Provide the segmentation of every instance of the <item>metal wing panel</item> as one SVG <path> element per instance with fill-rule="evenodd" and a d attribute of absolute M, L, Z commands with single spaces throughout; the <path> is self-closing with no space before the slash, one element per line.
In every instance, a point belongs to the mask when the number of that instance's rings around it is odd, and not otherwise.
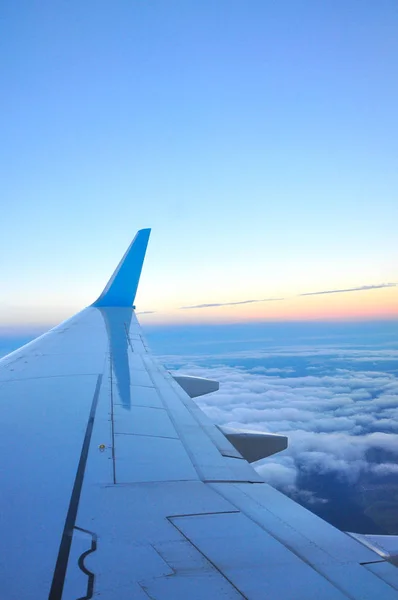
<path fill-rule="evenodd" d="M 0 424 L 0 453 L 7 459 L 2 461 L 0 469 L 1 489 L 1 499 L 0 572 L 1 590 L 4 598 L 36 598 L 38 588 L 44 593 L 49 590 L 75 478 L 89 414 L 96 388 L 97 376 L 84 375 L 77 377 L 56 377 L 14 381 L 3 384 L 0 390 L 2 417 Z"/>
<path fill-rule="evenodd" d="M 94 309 L 87 309 L 43 336 L 0 361 L 0 399 L 2 414 L 0 425 L 0 448 L 2 455 L 8 459 L 1 464 L 1 516 L 0 555 L 11 560 L 0 560 L 0 586 L 3 598 L 12 599 L 45 597 L 49 592 L 75 482 L 87 430 L 87 425 L 98 388 L 98 377 L 102 374 L 108 349 L 106 332 L 100 315 Z"/>
<path fill-rule="evenodd" d="M 223 450 L 230 446 L 232 452 L 227 456 L 223 455 L 220 450 L 214 442 L 214 438 L 218 435 L 222 435 L 215 426 L 210 424 L 205 416 L 199 420 L 197 417 L 199 409 L 171 376 L 151 355 L 147 354 L 144 359 L 155 386 L 159 393 L 179 435 L 202 481 L 245 481 L 258 482 L 262 481 L 256 472 L 241 457 L 231 458 L 231 456 L 236 456 L 236 451 L 227 441 L 221 446 Z M 209 429 L 213 429 L 213 435 L 209 435 Z"/>
<path fill-rule="evenodd" d="M 342 562 L 354 561 L 358 563 L 367 562 L 380 558 L 375 553 L 318 517 L 308 510 L 293 501 L 264 482 L 262 485 L 256 486 L 237 484 L 228 486 L 221 484 L 214 484 L 214 488 L 237 507 L 268 530 L 271 534 L 300 555 L 305 560 L 311 562 L 319 560 L 323 562 L 332 558 Z"/>
<path fill-rule="evenodd" d="M 263 485 L 233 484 L 235 485 L 215 484 L 211 485 L 235 506 L 299 558 L 350 598 L 370 599 L 378 597 L 393 599 L 397 594 L 391 588 L 391 580 L 379 581 L 369 576 L 365 566 L 371 563 L 380 561 L 380 557 L 366 547 L 351 538 L 271 487 L 264 483 Z"/>
<path fill-rule="evenodd" d="M 365 568 L 386 582 L 396 590 L 398 591 L 398 569 L 392 564 L 383 560 L 382 562 L 371 563 L 364 565 Z"/>
<path fill-rule="evenodd" d="M 173 523 L 236 587 L 246 597 L 260 598 L 274 596 L 277 592 L 283 599 L 303 599 L 317 596 L 328 599 L 341 599 L 345 597 L 334 586 L 263 529 L 241 512 L 193 516 L 173 518 Z"/>

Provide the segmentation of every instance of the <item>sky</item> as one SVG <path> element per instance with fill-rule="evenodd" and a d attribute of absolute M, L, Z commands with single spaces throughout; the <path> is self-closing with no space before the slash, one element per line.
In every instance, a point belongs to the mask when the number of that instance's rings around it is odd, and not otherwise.
<path fill-rule="evenodd" d="M 153 229 L 136 305 L 143 323 L 229 322 L 268 320 L 389 319 L 398 317 L 396 222 L 398 218 L 398 81 L 395 73 L 398 55 L 398 7 L 395 1 L 316 0 L 228 0 L 189 2 L 185 0 L 51 1 L 17 0 L 0 7 L 0 60 L 1 96 L 0 195 L 2 206 L 0 225 L 0 328 L 39 327 L 55 324 L 96 299 L 138 228 L 149 227 Z"/>

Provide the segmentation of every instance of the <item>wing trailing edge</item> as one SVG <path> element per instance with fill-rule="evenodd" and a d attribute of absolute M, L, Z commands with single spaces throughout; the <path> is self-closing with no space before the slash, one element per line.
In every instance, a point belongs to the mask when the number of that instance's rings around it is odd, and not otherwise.
<path fill-rule="evenodd" d="M 143 229 L 138 231 L 132 242 L 117 267 L 100 296 L 92 305 L 94 307 L 131 307 L 134 302 L 138 286 L 147 247 L 151 230 L 149 229 Z"/>

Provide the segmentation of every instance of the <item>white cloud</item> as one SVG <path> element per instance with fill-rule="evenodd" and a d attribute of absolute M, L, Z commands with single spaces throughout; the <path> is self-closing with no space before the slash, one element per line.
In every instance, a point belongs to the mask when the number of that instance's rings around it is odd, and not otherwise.
<path fill-rule="evenodd" d="M 253 429 L 285 434 L 289 436 L 289 448 L 284 452 L 264 460 L 256 466 L 259 472 L 269 483 L 303 499 L 307 491 L 297 490 L 297 473 L 333 473 L 353 484 L 364 472 L 379 475 L 398 473 L 398 466 L 389 462 L 378 464 L 369 460 L 369 450 L 376 449 L 398 456 L 398 380 L 392 373 L 338 369 L 331 375 L 291 376 L 291 371 L 270 369 L 258 367 L 247 370 L 222 364 L 210 367 L 196 365 L 194 361 L 178 370 L 187 374 L 208 377 L 220 381 L 220 392 L 197 399 L 199 405 L 215 423 L 238 428 L 242 426 Z M 311 501 L 326 501 L 314 497 Z M 350 358 L 358 356 L 349 351 Z M 222 357 L 216 356 L 216 360 L 221 362 Z M 166 362 L 170 363 L 170 357 L 166 357 Z"/>
<path fill-rule="evenodd" d="M 286 487 L 291 486 L 289 487 L 295 486 L 296 481 L 297 471 L 293 461 L 289 464 L 283 463 L 283 461 L 275 462 L 270 459 L 268 462 L 258 466 L 258 471 L 270 485 L 281 486 Z"/>
<path fill-rule="evenodd" d="M 398 475 L 398 464 L 390 463 L 380 463 L 382 464 L 372 465 L 372 472 L 378 475 L 382 475 L 382 476 L 391 474 Z"/>

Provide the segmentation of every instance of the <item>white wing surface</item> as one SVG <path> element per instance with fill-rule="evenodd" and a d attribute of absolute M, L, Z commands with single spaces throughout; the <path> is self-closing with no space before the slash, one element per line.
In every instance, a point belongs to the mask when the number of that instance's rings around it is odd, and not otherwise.
<path fill-rule="evenodd" d="M 146 344 L 132 306 L 150 231 L 142 229 L 136 237 L 99 299 L 90 307 L 0 361 L 0 448 L 1 452 L 0 499 L 0 598 L 6 600 L 83 600 L 93 598 L 108 600 L 161 600 L 262 599 L 311 600 L 373 599 L 393 600 L 398 598 L 398 571 L 386 558 L 330 525 L 266 484 L 217 427 L 205 416 L 175 379 L 155 360 Z M 201 382 L 194 395 L 207 386 Z"/>

